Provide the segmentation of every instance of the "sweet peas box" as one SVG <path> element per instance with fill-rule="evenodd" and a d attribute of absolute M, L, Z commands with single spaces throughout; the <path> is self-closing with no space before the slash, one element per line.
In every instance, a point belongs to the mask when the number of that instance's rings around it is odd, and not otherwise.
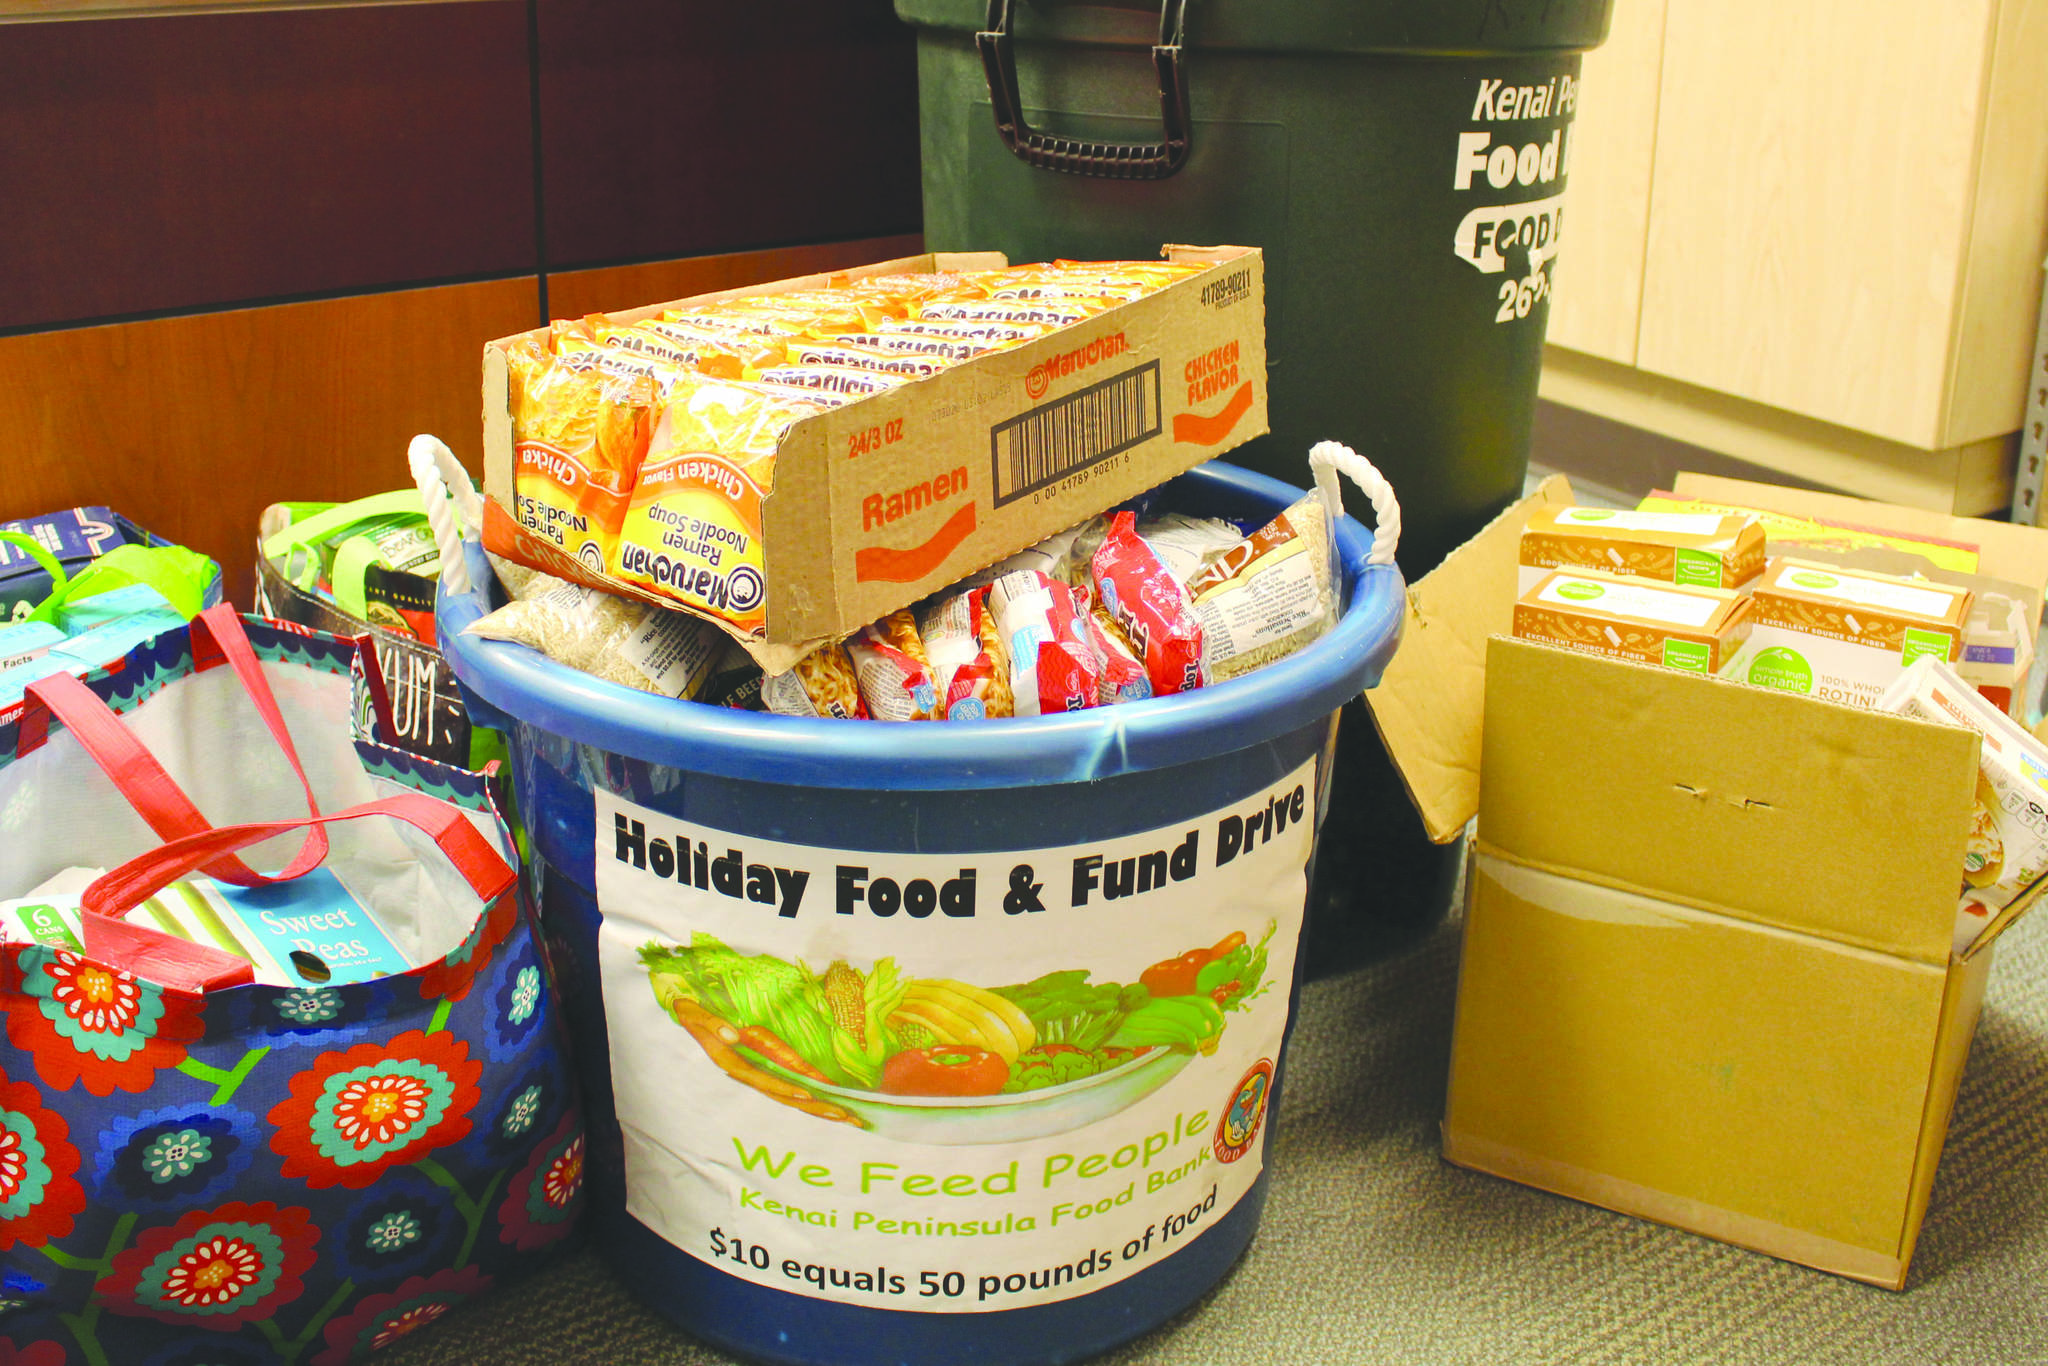
<path fill-rule="evenodd" d="M 2034 899 L 2016 901 L 1961 955 L 1951 947 L 1979 758 L 1975 733 L 1738 683 L 1509 639 L 1520 531 L 1532 508 L 1572 502 L 1565 481 L 1553 479 L 1414 586 L 1403 648 L 1367 702 L 1433 836 L 1453 840 L 1476 812 L 1443 1141 L 1450 1162 L 1883 1286 L 1903 1286 L 1980 1008 L 1996 938 Z M 1836 499 L 1842 519 L 1978 544 L 1983 572 L 2029 586 L 2034 614 L 2048 573 L 2048 533 Z M 1716 500 L 1806 514 L 1813 496 L 1756 484 L 1691 480 Z"/>

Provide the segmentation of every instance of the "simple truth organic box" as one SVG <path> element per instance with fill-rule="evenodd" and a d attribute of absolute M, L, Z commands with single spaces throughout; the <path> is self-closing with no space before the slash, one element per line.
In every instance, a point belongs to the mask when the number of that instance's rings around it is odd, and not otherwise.
<path fill-rule="evenodd" d="M 1443 1140 L 1450 1161 L 1887 1287 L 1903 1285 L 1982 999 L 1998 925 L 1957 956 L 1952 935 L 1978 771 L 1975 733 L 1727 681 L 1509 639 L 1519 533 L 1531 507 L 1569 503 L 1569 489 L 1556 478 L 1453 555 L 1413 588 L 1404 645 L 1368 704 L 1433 836 L 1452 840 L 1477 811 Z M 2048 576 L 2048 532 L 1941 517 L 1947 538 L 1980 543 L 1987 571 L 2037 588 Z M 1805 513 L 1799 493 L 1730 481 L 1702 481 L 1719 500 Z M 1858 502 L 1849 521 L 1884 526 L 1895 510 Z"/>

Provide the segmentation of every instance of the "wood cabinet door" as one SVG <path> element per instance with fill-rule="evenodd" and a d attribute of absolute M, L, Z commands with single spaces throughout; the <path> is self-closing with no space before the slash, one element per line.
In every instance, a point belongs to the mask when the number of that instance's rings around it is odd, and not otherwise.
<path fill-rule="evenodd" d="M 1942 447 L 1969 232 L 1997 0 L 1668 0 L 1636 365 L 1648 371 L 1919 447 Z"/>
<path fill-rule="evenodd" d="M 1623 364 L 1635 363 L 1655 141 L 1666 0 L 1621 0 L 1614 7 L 1608 40 L 1585 56 L 1573 127 L 1566 219 L 1546 336 L 1549 342 Z"/>

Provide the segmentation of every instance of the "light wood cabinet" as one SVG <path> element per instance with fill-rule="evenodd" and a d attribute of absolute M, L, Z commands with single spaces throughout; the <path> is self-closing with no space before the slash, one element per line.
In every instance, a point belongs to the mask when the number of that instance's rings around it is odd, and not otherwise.
<path fill-rule="evenodd" d="M 2048 205 L 2048 0 L 1801 0 L 1618 0 L 1610 42 L 1587 57 L 1543 390 L 1546 397 L 1863 495 L 1977 513 L 2004 505 L 2034 337 Z"/>

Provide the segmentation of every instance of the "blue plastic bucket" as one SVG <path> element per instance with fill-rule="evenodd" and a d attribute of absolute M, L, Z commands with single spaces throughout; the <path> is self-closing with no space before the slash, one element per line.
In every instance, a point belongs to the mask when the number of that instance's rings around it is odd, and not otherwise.
<path fill-rule="evenodd" d="M 1337 535 L 1345 598 L 1333 631 L 1300 652 L 1232 682 L 1186 694 L 1041 719 L 936 726 L 803 720 L 674 702 L 600 682 L 536 653 L 462 633 L 490 605 L 480 593 L 440 595 L 440 639 L 459 681 L 510 738 L 520 808 L 530 828 L 529 867 L 555 954 L 589 1106 L 594 1240 L 631 1291 L 693 1334 L 750 1359 L 883 1366 L 884 1363 L 1070 1362 L 1110 1348 L 1170 1318 L 1210 1289 L 1251 1242 L 1265 1198 L 1264 1144 L 1300 975 L 1291 966 L 1299 937 L 1310 812 L 1319 818 L 1337 711 L 1375 682 L 1400 636 L 1405 587 L 1393 564 L 1368 564 L 1373 534 L 1347 517 Z M 814 1113 L 782 1106 L 707 1064 L 711 1051 L 668 1017 L 689 1010 L 636 978 L 633 951 L 642 943 L 686 945 L 685 926 L 716 925 L 748 954 L 767 952 L 801 929 L 828 995 L 835 979 L 824 963 L 845 951 L 876 1002 L 886 976 L 871 946 L 885 941 L 909 982 L 904 1009 L 929 992 L 924 1015 L 893 1014 L 894 1041 L 939 1038 L 911 1061 L 930 1066 L 988 1052 L 921 1031 L 959 984 L 1012 990 L 1034 961 L 1100 962 L 1093 980 L 1130 984 L 1182 947 L 1240 978 L 1177 996 L 1169 978 L 1155 979 L 1180 1010 L 1202 1014 L 1192 996 L 1233 1003 L 1211 1055 L 1164 1045 L 1117 1063 L 1115 1046 L 1069 1054 L 1037 1032 L 1012 1069 L 1069 1061 L 1105 1071 L 1018 1095 L 888 1095 L 811 1083 Z M 1162 506 L 1262 522 L 1300 496 L 1267 476 L 1215 463 L 1172 481 Z M 1264 991 L 1243 980 L 1242 954 L 1262 932 L 1270 938 Z M 1246 940 L 1177 932 L 1171 926 L 1232 923 L 1239 913 Z M 1253 876 L 1264 851 L 1291 848 L 1275 874 Z M 1119 1016 L 1076 1014 L 1072 1038 Z M 808 874 L 808 897 L 791 897 L 793 870 Z"/>

